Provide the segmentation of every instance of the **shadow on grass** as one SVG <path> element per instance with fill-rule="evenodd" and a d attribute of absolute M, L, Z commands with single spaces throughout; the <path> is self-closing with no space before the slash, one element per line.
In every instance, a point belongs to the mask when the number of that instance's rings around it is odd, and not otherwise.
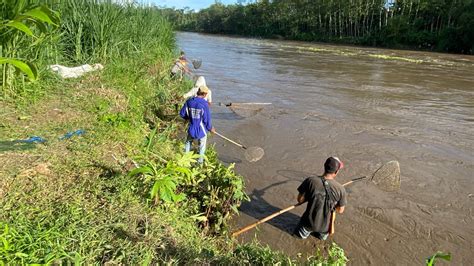
<path fill-rule="evenodd" d="M 34 143 L 30 143 L 14 141 L 0 141 L 0 152 L 11 151 L 22 151 L 34 149 L 36 148 L 36 144 Z"/>

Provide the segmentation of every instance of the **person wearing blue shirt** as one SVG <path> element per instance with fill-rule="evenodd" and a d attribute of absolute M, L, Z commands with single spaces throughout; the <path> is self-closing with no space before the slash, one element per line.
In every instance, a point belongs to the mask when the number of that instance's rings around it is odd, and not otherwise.
<path fill-rule="evenodd" d="M 214 127 L 212 126 L 210 109 L 209 108 L 208 103 L 205 99 L 208 93 L 209 93 L 209 89 L 205 86 L 200 86 L 197 93 L 197 96 L 191 98 L 187 100 L 181 109 L 180 116 L 184 119 L 190 121 L 189 126 L 187 132 L 187 136 L 185 144 L 185 152 L 189 152 L 191 149 L 192 143 L 194 140 L 198 140 L 199 146 L 199 151 L 200 157 L 197 161 L 201 164 L 203 163 L 205 151 L 206 150 L 207 134 L 209 132 L 215 133 Z"/>

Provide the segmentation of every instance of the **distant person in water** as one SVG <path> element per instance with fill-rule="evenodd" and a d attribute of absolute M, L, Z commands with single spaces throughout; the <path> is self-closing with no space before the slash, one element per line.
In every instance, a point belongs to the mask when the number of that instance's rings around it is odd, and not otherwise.
<path fill-rule="evenodd" d="M 201 165 L 203 162 L 206 149 L 207 135 L 208 132 L 216 133 L 214 127 L 212 126 L 210 109 L 209 108 L 208 103 L 205 98 L 210 90 L 205 86 L 200 86 L 197 92 L 197 96 L 195 97 L 189 98 L 183 106 L 180 112 L 180 116 L 184 119 L 189 121 L 189 124 L 187 132 L 187 136 L 185 144 L 185 152 L 190 152 L 192 144 L 194 140 L 197 140 L 199 144 L 199 151 L 200 157 L 198 161 Z"/>
<path fill-rule="evenodd" d="M 184 51 L 180 51 L 180 55 L 178 59 L 183 61 L 187 62 L 187 59 L 186 59 Z"/>
<path fill-rule="evenodd" d="M 176 60 L 171 72 L 172 77 L 178 77 L 181 79 L 185 74 L 192 75 L 192 74 L 188 66 L 187 67 L 188 63 L 187 60 L 183 51 L 181 51 L 180 54 L 179 58 Z"/>
<path fill-rule="evenodd" d="M 343 213 L 347 202 L 346 190 L 342 185 L 335 180 L 339 170 L 343 168 L 343 162 L 337 157 L 329 157 L 324 164 L 324 174 L 321 176 L 315 176 L 307 178 L 303 182 L 298 188 L 297 202 L 301 204 L 307 202 L 306 210 L 301 218 L 299 223 L 293 234 L 300 238 L 305 239 L 311 234 L 322 240 L 326 240 L 328 236 L 331 223 L 331 215 L 334 210 L 339 213 Z"/>
<path fill-rule="evenodd" d="M 197 96 L 197 94 L 199 87 L 204 86 L 206 86 L 207 87 L 205 79 L 203 76 L 199 76 L 197 79 L 193 88 L 185 94 L 182 96 L 186 99 Z M 212 92 L 208 87 L 208 92 L 205 98 L 203 98 L 207 101 L 210 106 L 212 102 Z"/>

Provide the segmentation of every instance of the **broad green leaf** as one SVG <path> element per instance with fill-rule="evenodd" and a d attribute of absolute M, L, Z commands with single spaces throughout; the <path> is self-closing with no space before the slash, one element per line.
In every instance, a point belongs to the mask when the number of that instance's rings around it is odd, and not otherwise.
<path fill-rule="evenodd" d="M 180 166 L 176 167 L 173 169 L 177 172 L 183 173 L 184 174 L 188 177 L 192 176 L 191 175 L 191 170 L 187 168 L 183 167 L 178 167 Z"/>
<path fill-rule="evenodd" d="M 426 259 L 426 264 L 427 266 L 431 266 L 435 265 L 435 260 L 438 258 L 443 259 L 447 261 L 450 261 L 451 259 L 451 255 L 450 253 L 446 253 L 440 252 L 438 251 L 437 253 L 432 256 Z"/>
<path fill-rule="evenodd" d="M 191 152 L 187 152 L 189 153 L 186 153 L 181 156 L 182 155 L 177 155 L 176 158 L 176 162 L 178 166 L 186 167 L 190 167 L 192 163 L 196 162 L 196 161 L 199 157 L 199 155 Z"/>
<path fill-rule="evenodd" d="M 54 24 L 52 25 L 56 24 L 56 26 L 59 26 L 60 22 L 60 13 L 57 11 L 51 9 L 46 6 L 42 5 L 44 6 L 41 6 L 41 10 L 48 15 L 51 20 L 52 20 Z"/>
<path fill-rule="evenodd" d="M 30 36 L 34 36 L 33 33 L 29 27 L 25 24 L 19 21 L 14 20 L 9 22 L 8 23 L 4 25 L 8 27 L 14 28 L 21 31 Z"/>
<path fill-rule="evenodd" d="M 46 25 L 43 23 L 34 19 L 32 19 L 28 20 L 32 22 L 33 23 L 34 23 L 41 33 L 46 33 L 47 31 Z"/>
<path fill-rule="evenodd" d="M 165 201 L 168 202 L 172 202 L 173 200 L 173 198 L 174 192 L 169 189 L 170 188 L 163 187 L 161 188 L 160 189 L 160 198 Z"/>
<path fill-rule="evenodd" d="M 41 7 L 40 7 L 30 10 L 23 14 L 25 16 L 27 16 L 35 18 L 39 20 L 40 21 L 53 25 L 57 26 L 57 24 L 53 22 L 51 18 L 48 14 L 43 11 Z"/>
<path fill-rule="evenodd" d="M 151 191 L 150 194 L 151 199 L 155 198 L 158 193 L 159 187 L 160 189 L 160 184 L 157 182 L 155 182 L 154 186 L 153 186 Z"/>
<path fill-rule="evenodd" d="M 136 168 L 129 172 L 128 175 L 129 177 L 134 176 L 140 174 L 151 174 L 153 173 L 153 169 L 148 166 L 144 166 L 142 167 Z"/>
<path fill-rule="evenodd" d="M 174 202 L 178 202 L 183 201 L 186 197 L 187 196 L 183 193 L 179 193 L 181 194 L 174 194 L 173 196 L 173 200 Z"/>
<path fill-rule="evenodd" d="M 30 77 L 30 80 L 34 80 L 37 79 L 38 77 L 38 70 L 34 64 L 28 61 L 24 62 L 28 65 L 33 74 L 35 78 L 35 79 L 31 79 Z"/>
<path fill-rule="evenodd" d="M 20 60 L 11 58 L 1 58 L 0 56 L 0 64 L 10 64 L 14 66 L 22 72 L 26 74 L 30 80 L 36 80 L 38 76 L 37 70 L 35 66 L 32 64 L 28 62 L 24 62 Z"/>

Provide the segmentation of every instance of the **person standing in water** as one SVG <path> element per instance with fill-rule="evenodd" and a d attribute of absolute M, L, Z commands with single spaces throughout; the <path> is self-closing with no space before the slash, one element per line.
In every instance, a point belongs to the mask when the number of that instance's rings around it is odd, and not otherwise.
<path fill-rule="evenodd" d="M 324 164 L 324 174 L 321 176 L 310 177 L 304 180 L 302 184 L 298 188 L 297 202 L 301 204 L 308 201 L 306 210 L 301 218 L 299 223 L 294 232 L 294 235 L 305 240 L 311 234 L 322 240 L 326 240 L 328 236 L 331 222 L 331 213 L 335 210 L 339 213 L 343 213 L 347 202 L 346 190 L 342 185 L 335 180 L 339 170 L 343 168 L 343 162 L 337 157 L 329 157 Z"/>
<path fill-rule="evenodd" d="M 215 133 L 214 127 L 212 126 L 210 109 L 208 103 L 205 99 L 208 93 L 209 89 L 205 86 L 200 86 L 197 92 L 197 96 L 188 99 L 180 111 L 180 116 L 184 119 L 190 121 L 187 132 L 187 136 L 185 144 L 185 152 L 190 152 L 192 144 L 194 140 L 197 140 L 199 144 L 199 151 L 200 157 L 198 161 L 201 165 L 203 162 L 206 149 L 207 136 L 207 132 Z"/>

